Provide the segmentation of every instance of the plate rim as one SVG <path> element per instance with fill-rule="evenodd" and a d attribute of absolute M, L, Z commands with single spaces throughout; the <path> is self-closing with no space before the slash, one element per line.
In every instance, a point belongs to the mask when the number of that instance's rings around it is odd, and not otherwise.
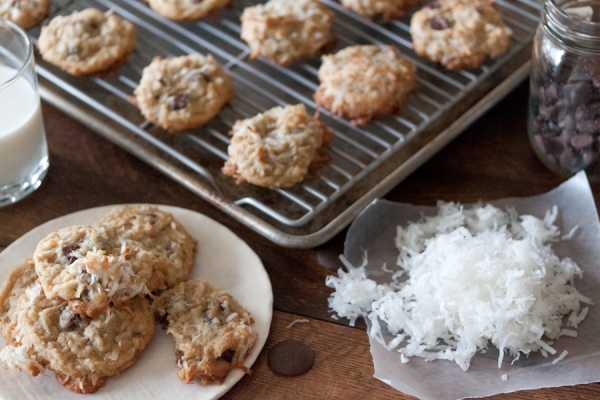
<path fill-rule="evenodd" d="M 8 275 L 18 264 L 9 264 L 15 250 L 19 253 L 25 252 L 20 246 L 29 246 L 31 241 L 38 237 L 42 238 L 58 229 L 55 225 L 59 224 L 64 227 L 71 226 L 67 221 L 81 217 L 85 220 L 91 218 L 90 214 L 106 212 L 116 208 L 120 208 L 126 205 L 130 206 L 147 205 L 154 206 L 175 216 L 178 221 L 190 232 L 189 223 L 175 214 L 191 214 L 196 218 L 203 219 L 209 223 L 219 227 L 225 235 L 237 240 L 237 244 L 256 259 L 256 272 L 260 272 L 262 283 L 268 286 L 268 293 L 261 292 L 260 310 L 267 312 L 262 316 L 264 319 L 263 324 L 257 330 L 264 330 L 264 334 L 259 335 L 252 351 L 246 359 L 244 364 L 249 368 L 253 366 L 264 347 L 270 332 L 273 314 L 273 292 L 270 278 L 259 256 L 247 243 L 228 227 L 201 212 L 181 207 L 164 204 L 148 203 L 116 203 L 108 205 L 97 206 L 72 212 L 49 220 L 31 229 L 9 244 L 5 249 L 0 252 L 0 286 L 4 284 L 4 280 Z M 202 399 L 217 399 L 222 396 L 246 375 L 243 371 L 234 368 L 222 385 L 208 385 L 219 388 L 212 396 L 203 396 L 199 393 Z M 156 336 L 161 335 L 161 330 L 156 328 L 154 337 L 148 347 L 153 341 L 157 341 Z M 197 264 L 199 251 L 197 251 L 193 268 L 200 268 Z M 68 396 L 71 392 L 64 388 L 64 392 L 57 392 Z M 109 398 L 115 394 L 114 392 L 106 393 Z M 197 249 L 203 248 L 200 240 Z M 102 387 L 96 395 L 102 395 Z M 5 347 L 5 343 L 0 343 L 1 348 Z M 172 344 L 172 337 L 168 339 Z M 197 275 L 192 272 L 191 275 Z M 224 289 L 229 290 L 226 286 Z"/>

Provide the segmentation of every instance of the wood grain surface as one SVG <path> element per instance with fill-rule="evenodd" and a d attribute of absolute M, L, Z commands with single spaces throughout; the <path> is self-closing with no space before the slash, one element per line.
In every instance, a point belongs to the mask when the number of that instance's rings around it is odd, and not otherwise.
<path fill-rule="evenodd" d="M 224 398 L 230 399 L 407 399 L 412 398 L 395 390 L 373 377 L 373 367 L 366 332 L 360 327 L 349 327 L 346 320 L 333 320 L 327 308 L 327 299 L 331 291 L 324 283 L 326 275 L 335 273 L 340 264 L 337 257 L 343 250 L 345 230 L 325 244 L 314 249 L 300 250 L 288 249 L 275 245 L 201 200 L 186 189 L 51 106 L 44 102 L 43 109 L 50 151 L 50 170 L 44 182 L 37 191 L 19 203 L 0 209 L 0 249 L 4 248 L 26 232 L 44 222 L 75 211 L 103 205 L 126 203 L 159 203 L 188 208 L 205 214 L 230 228 L 253 248 L 262 260 L 273 284 L 275 313 L 268 342 L 253 368 L 254 374 L 243 378 Z M 527 83 L 523 83 L 477 122 L 385 196 L 389 200 L 433 206 L 437 200 L 469 202 L 507 197 L 542 194 L 564 181 L 550 172 L 537 159 L 530 146 L 526 133 Z M 267 351 L 275 344 L 290 337 L 309 343 L 315 352 L 315 363 L 307 374 L 293 378 L 281 377 L 270 371 L 266 363 Z M 495 396 L 494 399 L 587 399 L 600 398 L 600 383 L 579 386 L 520 392 Z M 299 323 L 287 328 L 292 320 L 308 317 L 310 323 Z M 598 205 L 600 185 L 593 182 L 592 187 Z"/>

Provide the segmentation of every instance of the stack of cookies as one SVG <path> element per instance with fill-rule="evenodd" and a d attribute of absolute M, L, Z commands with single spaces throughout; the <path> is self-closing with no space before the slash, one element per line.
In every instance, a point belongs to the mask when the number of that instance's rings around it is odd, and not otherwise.
<path fill-rule="evenodd" d="M 241 367 L 256 338 L 249 313 L 224 290 L 211 287 L 208 283 L 188 279 L 194 261 L 196 242 L 173 216 L 151 205 L 116 208 L 94 224 L 68 227 L 51 233 L 38 243 L 32 259 L 27 260 L 12 271 L 0 292 L 0 332 L 7 342 L 0 355 L 6 367 L 28 371 L 34 376 L 50 370 L 64 387 L 79 393 L 93 393 L 105 384 L 107 378 L 116 375 L 136 362 L 154 335 L 155 317 L 174 336 L 176 344 L 176 363 L 181 379 L 188 383 L 198 380 L 202 384 L 223 381 L 232 368 Z"/>

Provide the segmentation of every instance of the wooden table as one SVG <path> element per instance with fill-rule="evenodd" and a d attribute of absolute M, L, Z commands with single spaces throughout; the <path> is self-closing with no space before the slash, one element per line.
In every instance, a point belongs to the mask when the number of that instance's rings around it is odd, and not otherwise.
<path fill-rule="evenodd" d="M 334 321 L 327 309 L 327 299 L 331 290 L 324 285 L 325 277 L 334 273 L 340 265 L 337 257 L 343 250 L 344 231 L 324 245 L 306 251 L 281 248 L 236 222 L 168 178 L 49 105 L 42 104 L 49 144 L 51 167 L 45 180 L 37 191 L 19 203 L 0 210 L 0 250 L 34 227 L 51 219 L 82 209 L 118 203 L 158 203 L 188 208 L 205 214 L 230 228 L 251 246 L 262 260 L 273 284 L 274 298 L 274 313 L 270 336 L 264 349 L 253 367 L 254 374 L 243 378 L 225 397 L 233 399 L 280 399 L 297 398 L 367 399 L 410 398 L 373 377 L 374 372 L 367 335 L 363 329 L 348 327 L 346 321 Z M 448 146 L 385 196 L 390 200 L 433 206 L 437 200 L 468 202 L 514 196 L 529 196 L 543 193 L 563 182 L 538 161 L 528 141 L 525 122 L 526 116 L 528 87 L 525 82 Z M 311 370 L 304 375 L 292 378 L 278 376 L 267 368 L 266 356 L 272 345 L 288 338 L 301 340 L 311 345 L 315 352 L 315 361 Z M 500 399 L 581 399 L 600 398 L 600 383 L 579 386 L 520 392 L 494 397 Z M 308 318 L 310 322 L 286 327 L 297 318 Z M 597 204 L 600 197 L 600 184 L 592 184 Z"/>

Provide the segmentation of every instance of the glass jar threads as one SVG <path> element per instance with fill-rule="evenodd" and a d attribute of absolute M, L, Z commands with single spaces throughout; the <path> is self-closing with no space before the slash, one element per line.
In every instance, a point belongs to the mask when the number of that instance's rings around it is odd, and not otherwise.
<path fill-rule="evenodd" d="M 543 163 L 553 171 L 563 176 L 569 176 L 584 169 L 590 179 L 600 180 L 600 0 L 544 0 L 541 22 L 534 38 L 532 56 L 532 68 L 530 76 L 530 92 L 528 116 L 528 132 L 534 150 Z"/>

